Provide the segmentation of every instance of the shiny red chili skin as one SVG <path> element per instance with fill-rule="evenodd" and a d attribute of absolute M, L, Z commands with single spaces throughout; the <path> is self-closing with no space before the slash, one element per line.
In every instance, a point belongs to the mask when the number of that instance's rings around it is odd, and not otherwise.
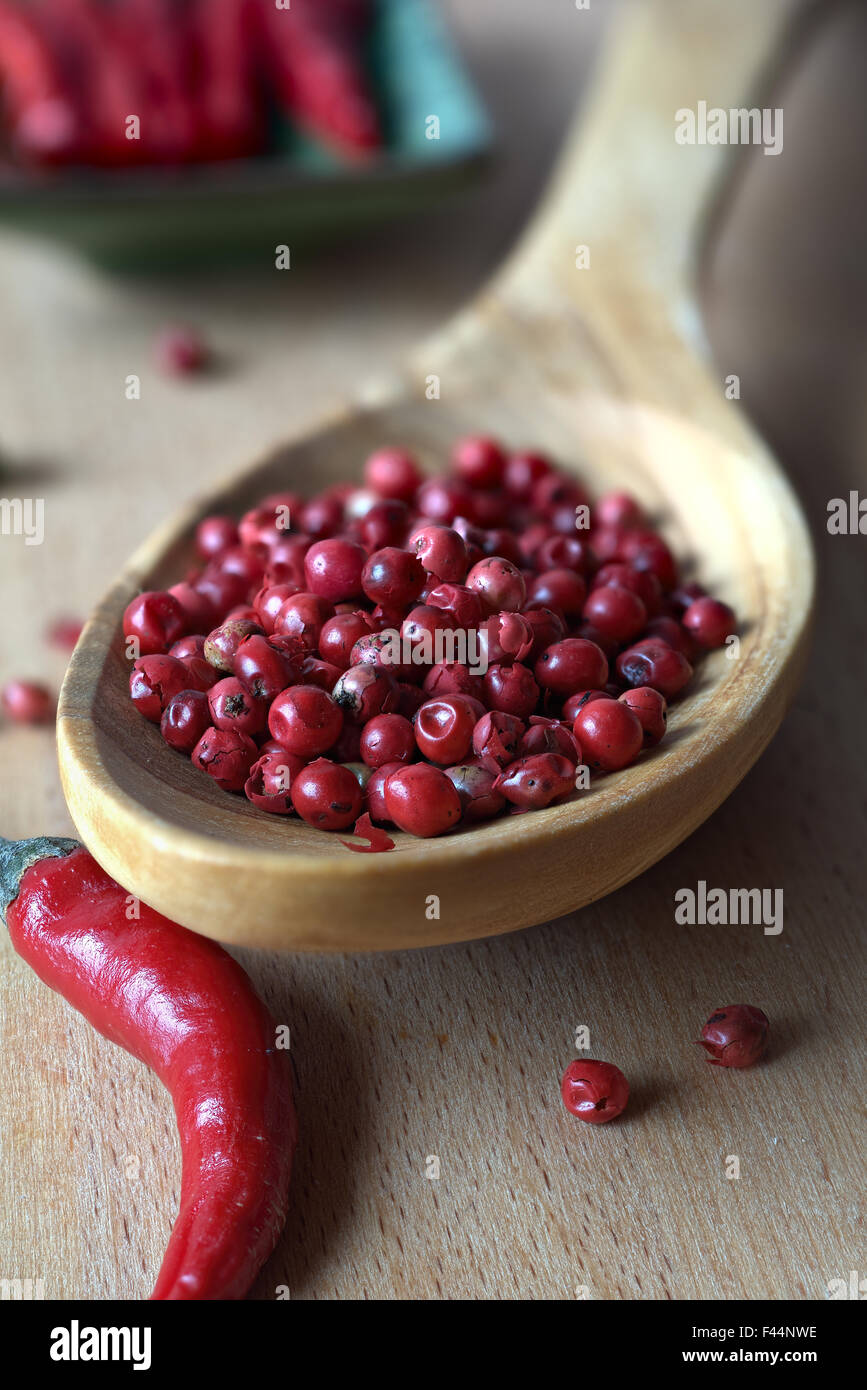
<path fill-rule="evenodd" d="M 165 653 L 172 644 L 183 636 L 188 629 L 188 619 L 178 599 L 166 591 L 146 591 L 134 598 L 127 607 L 123 616 L 123 630 L 126 637 L 135 639 L 138 644 L 137 656 L 143 656 Z"/>
<path fill-rule="evenodd" d="M 741 1069 L 754 1065 L 763 1055 L 766 1050 L 770 1025 L 767 1017 L 762 1010 L 750 1005 L 730 1005 L 714 1012 L 704 1025 L 699 1043 L 709 1054 L 707 1060 L 712 1064 L 729 1068 Z"/>
<path fill-rule="evenodd" d="M 297 813 L 309 824 L 321 830 L 341 830 L 353 825 L 361 813 L 363 802 L 363 792 L 353 772 L 341 764 L 321 758 L 310 763 L 293 779 L 291 789 L 292 803 Z"/>
<path fill-rule="evenodd" d="M 620 770 L 634 761 L 643 747 L 644 731 L 640 721 L 634 711 L 618 700 L 605 699 L 588 702 L 579 712 L 573 726 L 573 732 L 581 748 L 584 759 L 590 767 L 612 772 Z"/>
<path fill-rule="evenodd" d="M 195 687 L 197 683 L 187 664 L 167 655 L 153 655 L 139 659 L 134 663 L 129 679 L 130 697 L 136 708 L 150 722 L 159 723 L 163 712 L 171 699 L 180 692 Z"/>
<path fill-rule="evenodd" d="M 397 713 L 377 715 L 365 725 L 360 738 L 360 750 L 363 761 L 368 767 L 375 769 L 387 763 L 408 763 L 414 759 L 416 752 L 416 739 L 411 721 Z"/>
<path fill-rule="evenodd" d="M 507 766 L 495 781 L 494 788 L 514 805 L 526 809 L 542 809 L 561 797 L 568 795 L 575 790 L 575 765 L 568 759 L 555 753 L 543 753 L 519 759 Z"/>
<path fill-rule="evenodd" d="M 269 710 L 268 726 L 271 736 L 290 752 L 306 759 L 324 753 L 335 744 L 343 728 L 343 713 L 326 692 L 315 685 L 295 685 L 277 695 Z"/>
<path fill-rule="evenodd" d="M 461 803 L 456 788 L 442 770 L 427 763 L 415 763 L 391 773 L 385 782 L 383 794 L 388 817 L 402 830 L 422 838 L 430 838 L 447 832 L 457 825 L 461 816 Z"/>
<path fill-rule="evenodd" d="M 46 724 L 51 722 L 55 713 L 56 701 L 51 692 L 39 684 L 18 680 L 14 680 L 6 683 L 0 696 L 0 705 L 5 716 L 17 723 L 26 724 Z"/>
<path fill-rule="evenodd" d="M 430 762 L 444 766 L 459 763 L 468 753 L 472 744 L 473 732 L 477 719 L 474 704 L 458 694 L 432 699 L 422 705 L 415 716 L 414 725 L 415 739 L 419 750 Z"/>
<path fill-rule="evenodd" d="M 561 1081 L 561 1094 L 565 1107 L 580 1119 L 592 1124 L 606 1123 L 623 1113 L 627 1105 L 629 1097 L 629 1085 L 621 1070 L 613 1064 L 589 1059 L 573 1061 L 567 1068 Z"/>
<path fill-rule="evenodd" d="M 667 702 L 659 692 L 649 687 L 636 687 L 625 692 L 619 697 L 620 701 L 628 706 L 638 718 L 644 732 L 644 747 L 655 747 L 665 735 L 667 722 Z"/>
<path fill-rule="evenodd" d="M 206 692 L 187 689 L 174 695 L 167 703 L 160 719 L 160 731 L 165 742 L 174 749 L 190 754 L 211 723 L 210 709 Z"/>
<path fill-rule="evenodd" d="M 649 686 L 657 690 L 668 700 L 677 695 L 689 681 L 693 673 L 692 667 L 685 657 L 657 638 L 645 638 L 625 650 L 617 659 L 616 667 L 618 676 L 630 687 Z"/>
<path fill-rule="evenodd" d="M 206 730 L 192 751 L 191 760 L 194 766 L 208 773 L 223 790 L 233 792 L 242 792 L 252 766 L 258 756 L 258 750 L 251 736 L 234 730 L 212 728 Z"/>
<path fill-rule="evenodd" d="M 276 1025 L 239 965 L 215 942 L 175 924 L 140 902 L 134 919 L 128 918 L 129 896 L 75 841 L 28 841 L 5 856 L 1 899 L 13 947 L 49 987 L 59 993 L 102 1034 L 149 1066 L 171 1093 L 181 1140 L 182 1178 L 179 1210 L 151 1298 L 158 1300 L 235 1300 L 243 1298 L 276 1244 L 285 1221 L 297 1127 L 288 1054 L 276 1047 Z"/>
<path fill-rule="evenodd" d="M 567 697 L 582 689 L 603 687 L 608 679 L 608 662 L 603 651 L 594 642 L 581 638 L 568 638 L 553 644 L 544 651 L 535 664 L 534 672 L 538 685 L 562 697 Z"/>

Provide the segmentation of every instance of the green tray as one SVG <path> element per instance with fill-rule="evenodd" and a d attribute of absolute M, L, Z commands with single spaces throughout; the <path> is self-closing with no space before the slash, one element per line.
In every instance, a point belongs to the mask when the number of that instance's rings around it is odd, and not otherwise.
<path fill-rule="evenodd" d="M 0 184 L 0 223 L 71 244 L 103 267 L 141 271 L 181 265 L 188 268 L 233 260 L 272 260 L 278 244 L 296 248 L 333 241 L 400 214 L 419 209 L 467 183 L 484 165 L 491 145 L 491 126 L 432 0 L 378 0 L 371 38 L 370 63 L 383 114 L 387 142 L 382 152 L 362 166 L 348 166 L 301 136 L 283 121 L 274 123 L 272 154 L 259 158 L 168 169 L 123 171 L 71 170 L 42 176 L 17 171 Z M 439 117 L 440 139 L 426 139 L 426 117 Z"/>

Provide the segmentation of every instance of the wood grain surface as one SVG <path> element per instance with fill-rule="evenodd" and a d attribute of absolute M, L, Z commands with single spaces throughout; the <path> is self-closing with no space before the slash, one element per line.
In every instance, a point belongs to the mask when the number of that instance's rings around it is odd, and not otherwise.
<path fill-rule="evenodd" d="M 579 914 L 506 938 L 408 953 L 314 958 L 238 952 L 279 1020 L 291 1025 L 302 1134 L 287 1232 L 254 1291 L 264 1300 L 286 1285 L 293 1298 L 569 1298 L 826 1297 L 828 1281 L 867 1269 L 863 1224 L 863 936 L 865 808 L 865 537 L 827 535 L 826 502 L 864 484 L 867 277 L 862 260 L 867 210 L 853 194 L 863 157 L 865 20 L 854 7 L 842 9 L 785 90 L 786 156 L 753 156 L 706 272 L 706 301 L 721 374 L 739 373 L 745 398 L 802 494 L 824 569 L 815 654 L 801 698 L 759 765 L 707 824 L 639 880 Z M 0 244 L 0 428 L 19 494 L 46 496 L 46 544 L 0 543 L 1 673 L 61 677 L 63 661 L 40 641 L 42 621 L 65 611 L 87 612 L 132 547 L 169 509 L 333 399 L 335 386 L 395 361 L 491 266 L 534 195 L 548 137 L 569 108 L 596 41 L 600 17 L 558 5 L 495 7 L 484 0 L 462 21 L 515 161 L 462 207 L 302 267 L 291 282 L 111 282 L 49 250 L 7 239 Z M 141 1066 L 101 1039 L 27 971 L 4 940 L 0 944 L 0 1278 L 43 1279 L 47 1297 L 145 1297 L 152 1283 L 179 1195 L 179 1155 L 168 1097 Z M 47 731 L 0 733 L 3 834 L 70 833 Z M 590 1027 L 590 1054 L 615 1060 L 631 1079 L 634 1099 L 622 1122 L 593 1130 L 565 1114 L 557 1088 L 580 1025 Z M 713 1007 L 741 1000 L 761 1005 L 773 1019 L 773 1047 L 764 1065 L 739 1075 L 707 1066 L 690 1042 Z M 677 925 L 673 894 L 702 880 L 713 886 L 783 888 L 785 929 Z M 221 377 L 185 388 L 158 381 L 147 365 L 150 336 L 166 316 L 201 320 L 226 358 Z M 521 89 L 546 72 L 551 101 L 535 127 L 505 78 L 521 53 Z M 135 407 L 123 399 L 123 376 L 141 369 L 146 390 Z M 740 1178 L 726 1178 L 728 1156 L 740 1158 Z"/>

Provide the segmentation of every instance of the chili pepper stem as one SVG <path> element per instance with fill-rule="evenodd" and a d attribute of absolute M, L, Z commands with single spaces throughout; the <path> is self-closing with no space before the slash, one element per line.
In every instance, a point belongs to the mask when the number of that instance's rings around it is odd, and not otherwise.
<path fill-rule="evenodd" d="M 63 837 L 36 837 L 19 841 L 13 841 L 0 837 L 0 917 L 5 925 L 7 909 L 18 895 L 20 880 L 29 867 L 46 858 L 62 857 L 81 847 L 78 841 Z"/>

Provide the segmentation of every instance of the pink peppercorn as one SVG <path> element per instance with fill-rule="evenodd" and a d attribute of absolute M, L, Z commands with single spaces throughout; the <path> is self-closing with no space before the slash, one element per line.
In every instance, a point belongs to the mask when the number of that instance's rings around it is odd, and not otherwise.
<path fill-rule="evenodd" d="M 479 702 L 483 708 L 486 701 L 484 681 L 480 675 L 473 672 L 465 665 L 459 662 L 440 662 L 429 668 L 423 682 L 423 691 L 427 697 L 436 696 L 465 695 Z"/>
<path fill-rule="evenodd" d="M 202 557 L 208 559 L 217 556 L 238 543 L 238 528 L 236 523 L 230 516 L 212 515 L 203 519 L 196 528 L 195 538 L 197 550 Z"/>
<path fill-rule="evenodd" d="M 637 594 L 627 589 L 613 585 L 606 585 L 593 590 L 585 601 L 582 611 L 582 618 L 591 624 L 604 636 L 618 643 L 629 642 L 643 630 L 647 621 L 647 609 Z"/>
<path fill-rule="evenodd" d="M 293 807 L 307 823 L 324 830 L 340 830 L 352 825 L 361 813 L 363 802 L 363 793 L 356 777 L 347 767 L 320 757 L 306 766 L 292 779 L 291 796 Z"/>
<path fill-rule="evenodd" d="M 375 769 L 389 763 L 407 763 L 412 761 L 416 752 L 416 739 L 412 724 L 408 719 L 397 713 L 378 715 L 367 722 L 361 734 L 360 749 L 362 759 L 368 767 Z"/>
<path fill-rule="evenodd" d="M 305 766 L 304 760 L 280 748 L 266 750 L 262 748 L 260 758 L 252 766 L 244 788 L 247 799 L 258 808 L 273 814 L 287 815 L 293 812 L 291 793 L 292 783 Z"/>
<path fill-rule="evenodd" d="M 761 1058 L 766 1049 L 769 1029 L 769 1020 L 762 1010 L 750 1005 L 730 1005 L 714 1012 L 703 1027 L 699 1045 L 703 1046 L 709 1055 L 707 1060 L 714 1065 L 739 1069 L 751 1066 Z"/>
<path fill-rule="evenodd" d="M 451 461 L 456 474 L 471 487 L 481 489 L 497 488 L 503 481 L 506 459 L 501 447 L 492 439 L 484 436 L 469 436 L 457 441 L 452 451 Z"/>
<path fill-rule="evenodd" d="M 617 700 L 606 699 L 588 702 L 579 712 L 574 722 L 573 731 L 586 761 L 590 766 L 610 772 L 620 770 L 634 761 L 643 747 L 644 730 L 636 714 L 626 705 Z"/>
<path fill-rule="evenodd" d="M 394 678 L 387 670 L 373 665 L 361 665 L 350 668 L 340 676 L 332 691 L 332 698 L 347 720 L 363 725 L 379 714 L 396 712 L 399 699 Z"/>
<path fill-rule="evenodd" d="M 134 598 L 126 608 L 123 618 L 123 630 L 126 637 L 135 639 L 138 644 L 138 655 L 143 656 L 163 653 L 187 631 L 187 617 L 176 597 L 164 591 L 146 591 Z"/>
<path fill-rule="evenodd" d="M 235 729 L 252 736 L 262 731 L 265 727 L 267 708 L 265 702 L 255 698 L 241 680 L 234 677 L 227 677 L 214 685 L 207 694 L 212 721 L 215 727 L 221 729 Z"/>
<path fill-rule="evenodd" d="M 466 630 L 479 627 L 483 619 L 483 607 L 479 595 L 462 584 L 440 583 L 428 591 L 425 601 L 426 606 L 438 608 L 448 612 L 456 628 Z"/>
<path fill-rule="evenodd" d="M 298 682 L 298 671 L 289 656 L 264 635 L 254 634 L 242 640 L 236 651 L 233 668 L 235 674 L 256 700 L 268 704 L 283 690 Z"/>
<path fill-rule="evenodd" d="M 537 660 L 534 669 L 535 678 L 540 686 L 562 697 L 567 697 L 579 690 L 604 686 L 608 679 L 608 663 L 602 650 L 594 642 L 581 638 L 567 638 L 548 647 Z"/>
<path fill-rule="evenodd" d="M 519 759 L 507 766 L 494 782 L 494 789 L 501 792 L 512 804 L 523 809 L 541 809 L 550 805 L 552 801 L 569 794 L 575 790 L 575 765 L 568 759 L 555 753 L 543 753 Z"/>
<path fill-rule="evenodd" d="M 308 758 L 324 753 L 335 744 L 343 728 L 343 713 L 325 691 L 314 685 L 295 685 L 279 694 L 272 703 L 268 717 L 269 733 L 289 752 Z"/>
<path fill-rule="evenodd" d="M 457 825 L 461 815 L 461 804 L 456 788 L 444 772 L 428 763 L 417 763 L 402 767 L 387 778 L 384 789 L 385 804 L 390 819 L 402 830 L 422 838 L 427 838 L 443 834 Z"/>
<path fill-rule="evenodd" d="M 629 1096 L 629 1085 L 621 1070 L 613 1064 L 595 1060 L 574 1060 L 567 1068 L 561 1081 L 561 1092 L 564 1105 L 570 1112 L 588 1123 L 597 1124 L 606 1123 L 620 1115 L 626 1108 Z"/>
<path fill-rule="evenodd" d="M 533 717 L 530 722 L 530 726 L 522 736 L 515 754 L 515 758 L 526 758 L 545 753 L 553 753 L 566 758 L 575 767 L 581 762 L 581 750 L 570 726 L 559 721 Z"/>
<path fill-rule="evenodd" d="M 307 638 L 311 649 L 317 648 L 324 624 L 334 615 L 333 604 L 323 597 L 308 591 L 301 591 L 289 596 L 278 610 L 274 623 L 274 634 L 303 637 Z"/>
<path fill-rule="evenodd" d="M 5 716 L 16 723 L 29 724 L 39 724 L 50 723 L 55 713 L 55 698 L 48 689 L 36 683 L 19 680 L 12 680 L 3 687 L 0 703 Z"/>
<path fill-rule="evenodd" d="M 480 561 L 473 566 L 466 578 L 466 586 L 479 594 L 484 606 L 489 613 L 520 610 L 526 601 L 526 584 L 521 571 L 508 560 L 494 556 Z"/>
<path fill-rule="evenodd" d="M 422 563 L 407 551 L 394 547 L 386 547 L 374 552 L 366 562 L 362 571 L 361 582 L 364 593 L 371 602 L 382 605 L 388 609 L 403 610 L 418 597 L 424 585 L 425 573 Z"/>
<path fill-rule="evenodd" d="M 502 793 L 494 789 L 496 777 L 494 773 L 481 766 L 473 764 L 463 764 L 446 768 L 445 773 L 457 790 L 462 810 L 462 824 L 474 824 L 491 819 L 498 814 L 506 804 L 506 800 Z"/>
<path fill-rule="evenodd" d="M 151 722 L 159 723 L 163 712 L 172 697 L 194 685 L 194 679 L 187 665 L 169 655 L 152 655 L 140 659 L 135 662 L 129 678 L 130 696 L 138 711 Z"/>
<path fill-rule="evenodd" d="M 464 540 L 456 530 L 444 525 L 429 524 L 414 532 L 412 539 L 412 549 L 424 571 L 443 583 L 462 584 L 467 574 L 467 548 Z"/>
<path fill-rule="evenodd" d="M 347 613 L 339 613 L 326 621 L 320 634 L 318 646 L 319 654 L 323 659 L 343 670 L 348 669 L 353 662 L 352 655 L 354 646 L 361 638 L 371 635 L 373 630 L 371 620 L 366 613 L 358 611 Z"/>
<path fill-rule="evenodd" d="M 255 622 L 245 619 L 227 620 L 207 636 L 204 646 L 204 656 L 211 665 L 227 674 L 233 673 L 236 654 L 242 642 L 251 635 L 263 635 L 263 629 Z"/>
<path fill-rule="evenodd" d="M 513 715 L 517 718 L 526 721 L 535 710 L 539 697 L 539 687 L 531 671 L 521 663 L 516 662 L 508 666 L 496 665 L 490 667 L 484 678 L 485 701 L 490 709 Z"/>
<path fill-rule="evenodd" d="M 523 615 L 515 612 L 506 612 L 491 615 L 484 623 L 480 631 L 482 650 L 489 664 L 508 664 L 512 661 L 526 662 L 532 652 L 534 641 L 534 634 L 532 626 Z"/>
<path fill-rule="evenodd" d="M 422 755 L 434 763 L 446 766 L 458 763 L 468 754 L 472 743 L 474 727 L 477 719 L 475 703 L 458 694 L 429 700 L 421 706 L 415 717 L 414 724 L 415 740 Z"/>
<path fill-rule="evenodd" d="M 242 792 L 252 766 L 259 754 L 253 739 L 240 731 L 210 728 L 201 737 L 192 752 L 191 759 L 193 765 L 208 773 L 218 785 L 226 791 Z"/>
<path fill-rule="evenodd" d="M 198 690 L 186 689 L 172 696 L 164 708 L 160 722 L 160 731 L 165 742 L 172 748 L 190 754 L 206 730 L 211 724 L 210 710 L 206 693 Z"/>
<path fill-rule="evenodd" d="M 644 747 L 656 746 L 665 735 L 667 719 L 667 702 L 659 692 L 649 687 L 637 687 L 624 692 L 619 698 L 620 702 L 627 705 L 639 719 L 644 733 Z"/>
<path fill-rule="evenodd" d="M 403 449 L 385 448 L 375 452 L 367 459 L 364 469 L 364 479 L 367 486 L 381 497 L 411 502 L 422 480 L 422 476 L 414 460 Z"/>
<path fill-rule="evenodd" d="M 213 626 L 218 614 L 210 598 L 196 589 L 189 583 L 182 582 L 170 587 L 167 592 L 178 601 L 183 611 L 186 627 L 194 631 L 207 631 Z"/>
<path fill-rule="evenodd" d="M 353 599 L 362 593 L 362 574 L 367 558 L 364 548 L 356 543 L 345 538 L 336 537 L 315 542 L 307 552 L 304 559 L 305 575 L 309 591 L 332 603 L 346 599 Z"/>
<path fill-rule="evenodd" d="M 557 610 L 569 618 L 578 618 L 581 614 L 587 591 L 586 580 L 574 570 L 564 568 L 557 568 L 542 572 L 531 581 L 528 591 L 529 601 Z"/>
<path fill-rule="evenodd" d="M 391 817 L 386 806 L 384 793 L 387 780 L 392 773 L 400 770 L 406 764 L 399 762 L 385 764 L 373 770 L 367 784 L 366 790 L 368 810 L 373 821 L 377 823 L 391 823 Z"/>
<path fill-rule="evenodd" d="M 711 649 L 723 646 L 728 636 L 735 632 L 736 618 L 734 612 L 728 605 L 710 597 L 698 597 L 686 609 L 681 620 L 683 625 L 699 646 L 705 649 Z"/>
<path fill-rule="evenodd" d="M 626 649 L 617 659 L 616 667 L 618 676 L 627 684 L 634 687 L 649 686 L 657 690 L 669 700 L 680 692 L 692 677 L 692 667 L 685 657 L 658 638 L 646 638 Z"/>
<path fill-rule="evenodd" d="M 472 750 L 485 767 L 497 773 L 517 759 L 519 746 L 525 730 L 524 722 L 512 715 L 497 710 L 484 715 L 475 725 L 472 736 Z"/>

